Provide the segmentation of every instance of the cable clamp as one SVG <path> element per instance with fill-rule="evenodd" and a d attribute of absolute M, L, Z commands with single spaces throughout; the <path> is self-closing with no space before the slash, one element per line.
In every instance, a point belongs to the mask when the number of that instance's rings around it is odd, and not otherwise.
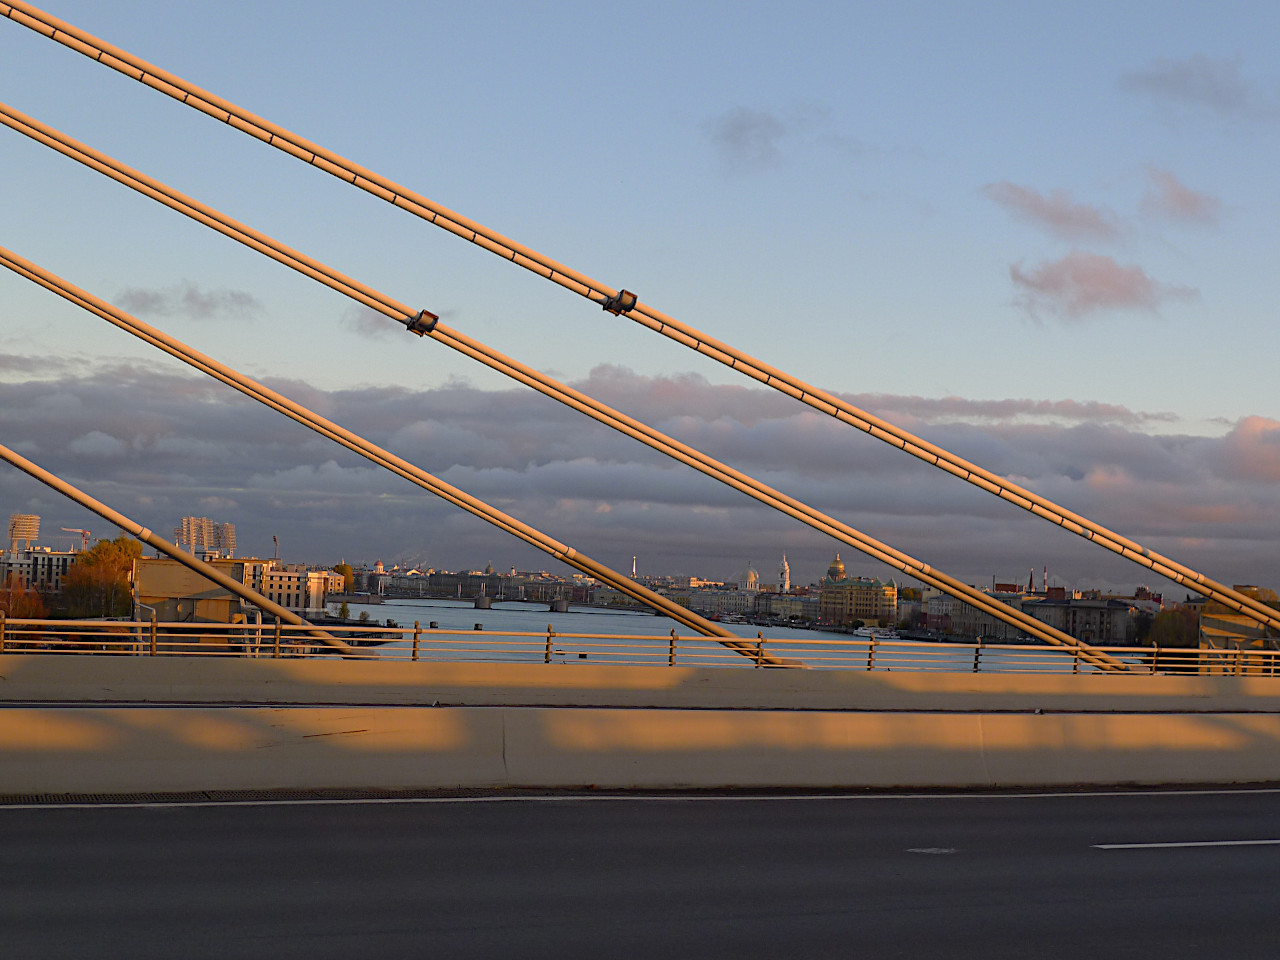
<path fill-rule="evenodd" d="M 407 330 L 421 337 L 434 330 L 439 320 L 438 316 L 424 309 L 417 314 L 415 318 L 407 323 Z"/>
<path fill-rule="evenodd" d="M 628 312 L 635 308 L 639 298 L 635 293 L 622 289 L 615 295 L 603 301 L 602 306 L 605 311 L 618 315 Z"/>

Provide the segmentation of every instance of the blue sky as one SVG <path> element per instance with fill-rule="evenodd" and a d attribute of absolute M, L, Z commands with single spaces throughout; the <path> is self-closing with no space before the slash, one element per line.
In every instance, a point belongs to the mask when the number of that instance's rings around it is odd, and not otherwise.
<path fill-rule="evenodd" d="M 929 401 L 935 439 L 965 448 L 973 428 L 1076 430 L 1061 404 L 1104 404 L 1140 418 L 1123 426 L 1141 438 L 1254 438 L 1241 462 L 1266 465 L 1275 439 L 1270 340 L 1277 308 L 1275 155 L 1280 124 L 1280 73 L 1272 57 L 1280 12 L 1266 5 L 1152 4 L 580 4 L 256 3 L 241 17 L 225 4 L 51 0 L 45 9 L 484 223 L 806 379 L 841 393 Z M 642 379 L 696 373 L 708 388 L 741 382 L 732 373 L 19 27 L 0 20 L 0 99 L 28 113 L 538 367 L 579 382 L 601 364 L 621 365 Z M 464 380 L 480 391 L 504 388 L 473 362 L 367 322 L 342 298 L 10 132 L 0 130 L 2 244 L 249 372 L 332 392 L 382 388 L 427 393 Z M 14 276 L 0 276 L 0 345 L 7 382 L 66 379 L 133 363 L 170 371 L 169 363 Z M 1259 502 L 1239 491 L 1218 491 L 1246 527 Z M 1102 500 L 1100 519 L 1127 533 L 1130 513 Z M 849 476 L 861 469 L 865 440 L 849 435 Z M 1019 401 L 1003 421 L 973 404 Z M 1141 476 L 1122 456 L 1102 469 Z M 75 362 L 66 369 L 37 362 L 54 354 Z M 1083 565 L 1079 577 L 1126 578 Z M 589 443 L 565 462 L 594 459 Z M 866 530 L 892 540 L 869 515 Z M 1007 561 L 983 556 L 976 571 Z"/>

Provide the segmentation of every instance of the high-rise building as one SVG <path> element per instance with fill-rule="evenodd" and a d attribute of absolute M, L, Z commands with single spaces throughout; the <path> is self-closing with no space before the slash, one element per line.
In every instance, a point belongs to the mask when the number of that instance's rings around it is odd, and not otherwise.
<path fill-rule="evenodd" d="M 9 523 L 9 551 L 16 554 L 20 549 L 19 544 L 23 543 L 23 549 L 30 549 L 31 543 L 39 538 L 40 515 L 17 514 L 10 514 Z"/>
<path fill-rule="evenodd" d="M 187 517 L 183 518 L 179 527 L 174 528 L 174 537 L 177 544 L 192 553 L 199 551 L 214 551 L 226 557 L 234 556 L 236 545 L 236 535 L 234 523 L 215 522 L 206 517 Z"/>

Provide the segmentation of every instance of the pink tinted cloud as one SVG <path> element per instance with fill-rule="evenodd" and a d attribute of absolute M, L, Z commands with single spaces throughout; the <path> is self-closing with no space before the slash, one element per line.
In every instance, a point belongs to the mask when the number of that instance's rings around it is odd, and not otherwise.
<path fill-rule="evenodd" d="M 1157 282 L 1138 266 L 1122 266 L 1110 257 L 1074 250 L 1062 259 L 1045 263 L 1032 270 L 1025 270 L 1017 263 L 1010 267 L 1011 278 L 1022 293 L 1017 303 L 1035 317 L 1044 312 L 1072 319 L 1094 312 L 1108 310 L 1130 310 L 1155 311 L 1164 301 L 1194 298 L 1198 294 L 1193 289 Z"/>
<path fill-rule="evenodd" d="M 987 185 L 983 191 L 991 200 L 1017 216 L 1047 230 L 1056 236 L 1071 240 L 1087 239 L 1100 240 L 1114 239 L 1119 233 L 1118 221 L 1113 213 L 1104 209 L 1074 201 L 1068 190 L 1052 190 L 1047 196 L 1034 189 L 1003 181 Z"/>
<path fill-rule="evenodd" d="M 1209 224 L 1217 223 L 1221 202 L 1211 195 L 1193 190 L 1181 183 L 1175 175 L 1159 168 L 1152 167 L 1147 170 L 1149 182 L 1148 190 L 1142 201 L 1142 210 L 1148 214 L 1176 220 Z"/>
<path fill-rule="evenodd" d="M 1231 432 L 1223 439 L 1224 453 L 1224 466 L 1236 476 L 1269 482 L 1280 481 L 1280 422 L 1260 416 L 1248 416 L 1239 421 Z"/>

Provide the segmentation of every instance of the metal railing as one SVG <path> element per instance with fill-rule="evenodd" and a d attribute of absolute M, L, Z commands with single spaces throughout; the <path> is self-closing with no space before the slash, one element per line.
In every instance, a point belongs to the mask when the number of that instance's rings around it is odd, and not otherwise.
<path fill-rule="evenodd" d="M 768 666 L 768 658 L 785 658 L 811 669 L 1023 673 L 1099 673 L 1078 651 L 1044 645 L 938 642 L 828 635 L 800 638 L 742 638 L 755 646 L 755 657 L 746 657 L 702 636 L 644 635 L 557 632 L 551 625 L 539 632 L 423 628 L 416 621 L 412 626 L 352 625 L 327 629 L 356 648 L 356 655 L 346 654 L 341 658 L 399 661 L 469 661 L 652 666 L 718 666 L 744 668 Z M 183 656 L 283 659 L 312 658 L 338 659 L 339 655 L 297 627 L 275 621 L 233 624 L 187 622 L 7 619 L 0 613 L 0 654 Z M 1157 647 L 1090 647 L 1111 654 L 1134 674 L 1197 674 L 1275 676 L 1280 672 L 1280 650 Z"/>

